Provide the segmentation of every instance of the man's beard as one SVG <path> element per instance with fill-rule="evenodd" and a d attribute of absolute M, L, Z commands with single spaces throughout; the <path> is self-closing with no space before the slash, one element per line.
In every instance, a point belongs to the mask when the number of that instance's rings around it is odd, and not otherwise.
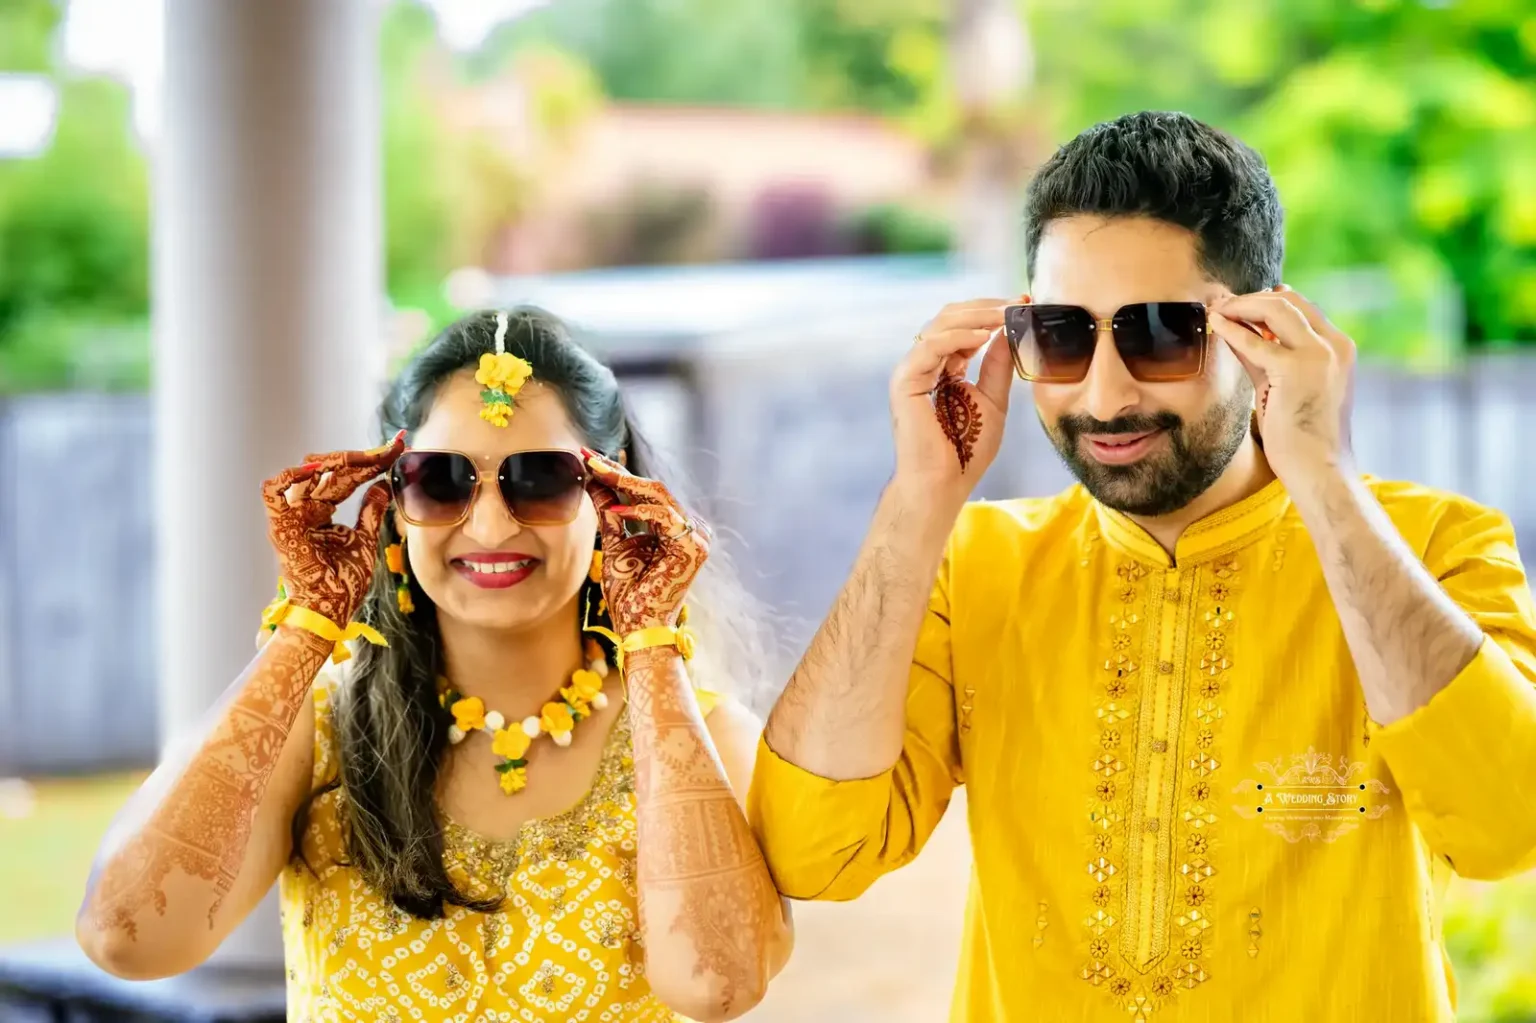
<path fill-rule="evenodd" d="M 1087 415 L 1066 415 L 1046 431 L 1063 462 L 1094 498 L 1108 507 L 1129 514 L 1150 517 L 1164 515 L 1184 508 L 1216 482 L 1241 446 L 1251 421 L 1252 387 L 1239 387 L 1231 397 L 1213 406 L 1197 423 L 1187 427 L 1182 418 L 1168 411 L 1147 415 L 1128 415 L 1104 422 Z M 1109 465 L 1098 462 L 1081 452 L 1082 434 L 1137 434 L 1159 429 L 1166 431 L 1168 444 L 1164 447 L 1129 465 Z"/>

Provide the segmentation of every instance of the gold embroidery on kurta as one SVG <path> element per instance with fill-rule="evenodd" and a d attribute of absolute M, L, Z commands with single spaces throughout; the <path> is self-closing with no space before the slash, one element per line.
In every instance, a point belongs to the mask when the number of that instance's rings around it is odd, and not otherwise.
<path fill-rule="evenodd" d="M 1090 761 L 1095 779 L 1090 791 L 1089 817 L 1091 833 L 1087 871 L 1093 908 L 1083 922 L 1088 936 L 1088 960 L 1079 975 L 1094 987 L 1109 984 L 1111 992 L 1119 995 L 1129 991 L 1129 979 L 1115 976 L 1115 969 L 1109 963 L 1115 931 L 1120 922 L 1115 914 L 1123 903 L 1116 843 L 1122 841 L 1130 778 L 1125 775 L 1127 765 L 1117 752 L 1123 730 L 1135 707 L 1138 661 L 1143 634 L 1139 584 L 1148 572 L 1142 564 L 1128 559 L 1117 567 L 1116 607 L 1109 619 L 1110 639 L 1100 678 L 1102 687 L 1094 710 L 1099 727 L 1096 756 Z"/>
<path fill-rule="evenodd" d="M 1144 1021 L 1180 989 L 1193 989 L 1208 979 L 1216 869 L 1207 856 L 1218 817 L 1212 806 L 1213 777 L 1221 766 L 1222 696 L 1232 665 L 1234 592 L 1238 583 L 1238 559 L 1231 556 L 1192 570 L 1170 569 L 1145 600 L 1141 583 L 1151 570 L 1133 561 L 1118 566 L 1108 654 L 1102 665 L 1103 692 L 1096 708 L 1098 731 L 1090 816 L 1089 879 L 1092 910 L 1086 919 L 1088 962 L 1079 973 L 1090 984 L 1106 988 L 1133 1021 Z"/>
<path fill-rule="evenodd" d="M 1256 907 L 1249 912 L 1250 924 L 1248 932 L 1251 941 L 1247 950 L 1249 957 L 1256 957 L 1259 952 L 1259 941 L 1263 933 L 1261 925 L 1262 911 Z"/>

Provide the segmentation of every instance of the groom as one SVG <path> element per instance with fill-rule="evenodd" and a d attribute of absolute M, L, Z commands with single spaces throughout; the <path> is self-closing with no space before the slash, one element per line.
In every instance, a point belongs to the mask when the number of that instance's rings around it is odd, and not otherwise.
<path fill-rule="evenodd" d="M 1030 186 L 1026 244 L 1033 295 L 1023 303 L 991 298 L 949 305 L 925 326 L 890 383 L 898 464 L 848 582 L 768 720 L 751 794 L 750 811 L 780 890 L 798 899 L 851 899 L 917 854 L 963 783 L 975 861 L 952 1019 L 959 1021 L 1453 1020 L 1454 985 L 1444 958 L 1440 905 L 1450 875 L 1496 879 L 1536 865 L 1536 614 L 1507 519 L 1465 498 L 1414 484 L 1364 479 L 1352 464 L 1348 419 L 1355 346 L 1313 303 L 1281 284 L 1282 210 L 1262 158 L 1233 138 L 1180 114 L 1142 113 L 1091 128 L 1058 151 Z M 1036 413 L 1079 483 L 1052 498 L 966 503 L 1000 445 L 1013 372 L 1031 380 Z M 975 384 L 955 380 L 982 350 Z"/>

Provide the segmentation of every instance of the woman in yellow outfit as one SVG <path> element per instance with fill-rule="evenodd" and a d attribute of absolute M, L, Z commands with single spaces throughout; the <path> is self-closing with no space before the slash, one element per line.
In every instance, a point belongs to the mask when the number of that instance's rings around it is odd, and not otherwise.
<path fill-rule="evenodd" d="M 741 705 L 714 692 L 723 662 L 737 674 L 754 663 L 745 621 L 724 621 L 731 594 L 700 595 L 698 659 L 684 601 L 708 553 L 710 534 L 642 469 L 614 377 L 544 313 L 475 314 L 448 328 L 404 370 L 382 413 L 395 438 L 379 450 L 317 456 L 267 482 L 264 493 L 284 589 L 265 617 L 264 647 L 193 740 L 149 778 L 107 835 L 76 926 L 81 945 L 101 967 L 133 979 L 170 975 L 202 962 L 280 876 L 291 1020 L 340 1020 L 632 1021 L 735 1018 L 758 1002 L 790 950 L 789 920 L 741 809 L 759 728 Z M 335 506 L 371 480 L 355 529 L 331 524 Z"/>

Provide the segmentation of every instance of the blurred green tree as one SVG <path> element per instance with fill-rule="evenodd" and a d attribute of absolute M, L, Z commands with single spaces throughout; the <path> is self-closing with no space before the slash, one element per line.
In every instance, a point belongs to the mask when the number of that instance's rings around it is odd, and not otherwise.
<path fill-rule="evenodd" d="M 51 47 L 54 31 L 62 19 L 61 5 L 51 0 L 0 0 L 0 70 L 18 72 L 45 72 L 51 69 Z"/>
<path fill-rule="evenodd" d="M 81 341 L 81 325 L 111 326 L 143 321 L 147 314 L 148 262 L 148 199 L 144 162 L 132 134 L 128 89 L 108 79 L 55 77 L 60 102 L 51 146 L 37 158 L 0 162 L 0 390 L 51 387 L 87 380 L 107 386 L 140 384 L 144 381 L 143 360 L 130 349 L 146 347 L 144 332 L 103 332 L 115 340 L 109 351 Z"/>

